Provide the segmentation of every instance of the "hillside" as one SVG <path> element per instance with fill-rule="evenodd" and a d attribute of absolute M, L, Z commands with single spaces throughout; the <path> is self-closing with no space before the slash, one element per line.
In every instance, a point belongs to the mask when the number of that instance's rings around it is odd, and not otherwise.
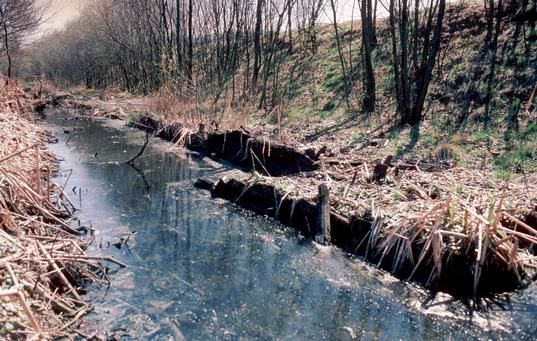
<path fill-rule="evenodd" d="M 362 68 L 359 40 L 361 34 L 359 22 L 341 24 L 338 28 L 345 59 L 345 67 L 352 79 L 352 90 L 345 96 L 343 75 L 333 25 L 317 26 L 318 52 L 312 54 L 308 47 L 310 41 L 295 39 L 292 53 L 288 52 L 285 39 L 281 39 L 278 46 L 276 68 L 268 77 L 266 102 L 261 106 L 258 93 L 245 93 L 228 83 L 215 95 L 201 96 L 202 90 L 192 97 L 172 83 L 166 84 L 149 96 L 130 95 L 126 93 L 119 96 L 136 97 L 137 106 L 128 105 L 127 113 L 134 114 L 150 113 L 197 127 L 200 120 L 213 129 L 246 127 L 250 130 L 287 143 L 305 147 L 328 148 L 328 155 L 361 154 L 373 159 L 394 155 L 396 159 L 403 158 L 443 161 L 469 169 L 479 169 L 494 173 L 499 180 L 510 180 L 513 174 L 525 174 L 535 172 L 537 165 L 535 156 L 537 135 L 535 94 L 537 87 L 537 35 L 534 22 L 517 21 L 517 8 L 506 8 L 503 14 L 498 39 L 496 58 L 484 44 L 487 33 L 487 23 L 481 5 L 452 5 L 447 7 L 440 52 L 429 90 L 421 124 L 412 127 L 400 125 L 397 118 L 390 33 L 387 19 L 379 19 L 377 44 L 373 52 L 373 62 L 377 86 L 377 107 L 375 113 L 365 114 L 360 112 L 362 96 Z M 91 90 L 77 89 L 79 93 L 90 96 L 98 94 L 110 99 L 111 89 L 107 87 L 103 90 Z M 232 80 L 237 84 L 244 79 L 245 65 Z M 492 58 L 496 60 L 494 76 L 490 78 Z"/>
<path fill-rule="evenodd" d="M 508 178 L 510 172 L 532 172 L 536 170 L 535 156 L 537 137 L 535 94 L 537 83 L 537 34 L 531 29 L 525 40 L 513 41 L 519 24 L 512 21 L 512 14 L 507 18 L 499 39 L 498 66 L 492 91 L 491 115 L 493 121 L 486 127 L 482 122 L 482 117 L 487 109 L 485 102 L 489 65 L 486 52 L 481 49 L 486 33 L 486 23 L 482 15 L 482 8 L 477 6 L 464 7 L 452 6 L 447 9 L 441 59 L 430 88 L 425 118 L 418 130 L 397 126 L 395 119 L 395 100 L 388 28 L 384 22 L 379 29 L 379 42 L 374 54 L 375 73 L 377 80 L 378 112 L 366 117 L 359 113 L 360 80 L 355 80 L 351 97 L 351 110 L 346 108 L 342 93 L 342 75 L 332 26 L 322 26 L 319 31 L 320 53 L 305 64 L 299 55 L 290 55 L 281 70 L 297 70 L 297 64 L 302 68 L 293 78 L 289 77 L 281 111 L 283 135 L 288 131 L 299 142 L 333 143 L 351 150 L 363 146 L 366 139 L 387 138 L 389 142 L 371 151 L 381 157 L 391 154 L 424 158 L 447 159 L 470 168 L 479 168 L 493 165 L 499 177 Z M 276 129 L 276 115 L 269 117 L 261 111 L 252 122 L 272 123 L 269 129 Z M 360 34 L 347 23 L 341 35 L 346 44 Z M 353 64 L 359 74 L 359 55 L 355 53 Z M 281 73 L 291 75 L 291 71 Z"/>

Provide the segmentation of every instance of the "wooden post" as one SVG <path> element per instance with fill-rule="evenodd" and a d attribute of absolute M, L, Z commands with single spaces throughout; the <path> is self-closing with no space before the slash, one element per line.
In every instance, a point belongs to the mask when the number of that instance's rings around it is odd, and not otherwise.
<path fill-rule="evenodd" d="M 322 244 L 328 244 L 331 242 L 330 221 L 330 213 L 329 194 L 329 190 L 327 185 L 323 183 L 319 185 L 318 189 L 317 206 L 316 229 L 316 235 L 315 237 L 316 241 Z"/>

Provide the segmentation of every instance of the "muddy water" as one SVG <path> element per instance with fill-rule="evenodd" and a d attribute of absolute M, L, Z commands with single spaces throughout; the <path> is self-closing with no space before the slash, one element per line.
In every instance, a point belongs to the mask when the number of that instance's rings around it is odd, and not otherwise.
<path fill-rule="evenodd" d="M 109 255 L 128 263 L 129 267 L 114 274 L 111 288 L 93 288 L 88 295 L 96 307 L 86 322 L 101 331 L 128 339 L 294 339 L 386 340 L 403 339 L 534 339 L 537 333 L 533 322 L 537 316 L 537 290 L 532 288 L 490 305 L 488 312 L 470 315 L 464 304 L 443 296 L 430 299 L 424 292 L 335 249 L 318 246 L 268 219 L 251 215 L 226 202 L 211 199 L 207 193 L 193 188 L 192 183 L 199 175 L 216 171 L 198 157 L 181 151 L 164 142 L 152 140 L 143 156 L 136 161 L 136 169 L 120 162 L 127 160 L 137 153 L 143 143 L 143 133 L 123 126 L 120 122 L 65 119 L 63 113 L 53 113 L 47 121 L 47 127 L 55 132 L 60 141 L 50 147 L 63 158 L 62 169 L 71 170 L 67 188 L 73 194 L 81 223 L 97 229 L 96 242 L 90 251 L 94 254 Z M 112 244 L 130 235 L 129 244 L 119 249 Z M 73 132 L 67 145 L 69 135 L 64 133 L 65 127 Z M 60 180 L 65 181 L 69 173 L 65 173 Z"/>

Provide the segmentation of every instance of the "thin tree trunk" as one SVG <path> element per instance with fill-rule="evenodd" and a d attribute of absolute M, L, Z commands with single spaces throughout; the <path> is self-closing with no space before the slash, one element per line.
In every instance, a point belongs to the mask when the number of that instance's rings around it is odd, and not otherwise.
<path fill-rule="evenodd" d="M 497 48 L 499 35 L 501 31 L 502 10 L 503 2 L 502 0 L 499 0 L 497 6 L 496 17 L 496 21 L 494 31 L 494 35 L 491 42 L 490 47 L 491 64 L 489 73 L 487 78 L 487 87 L 485 101 L 485 111 L 484 122 L 487 127 L 490 122 L 491 105 L 492 99 L 492 95 L 494 84 L 496 70 L 497 60 Z"/>
<path fill-rule="evenodd" d="M 192 82 L 193 76 L 193 1 L 189 0 L 188 9 L 188 48 L 188 78 L 190 82 Z"/>
<path fill-rule="evenodd" d="M 371 0 L 362 0 L 361 16 L 362 18 L 362 34 L 363 50 L 362 54 L 365 71 L 364 78 L 364 95 L 362 108 L 364 112 L 371 113 L 375 111 L 375 106 L 376 98 L 375 93 L 376 91 L 375 78 L 371 55 L 373 42 L 372 29 L 373 28 L 372 21 L 372 15 Z"/>
<path fill-rule="evenodd" d="M 264 0 L 258 0 L 256 10 L 256 19 L 254 37 L 254 60 L 252 82 L 252 86 L 256 86 L 259 75 L 261 58 L 261 40 L 262 18 L 263 6 Z"/>
<path fill-rule="evenodd" d="M 439 6 L 436 24 L 433 36 L 433 40 L 431 46 L 426 66 L 422 77 L 418 83 L 417 96 L 416 102 L 413 108 L 411 118 L 408 123 L 413 124 L 417 123 L 421 121 L 424 104 L 431 78 L 432 78 L 432 73 L 436 61 L 436 57 L 440 48 L 443 22 L 446 4 L 446 0 L 439 0 Z"/>
<path fill-rule="evenodd" d="M 7 70 L 6 87 L 9 83 L 9 81 L 11 77 L 12 67 L 12 60 L 9 45 L 9 38 L 8 33 L 7 24 L 4 20 L 3 26 L 4 32 L 4 41 L 7 59 L 8 63 L 7 68 L 8 66 Z"/>
<path fill-rule="evenodd" d="M 376 46 L 378 42 L 377 41 L 377 27 L 376 23 L 377 17 L 377 9 L 379 0 L 375 0 L 374 5 L 372 21 L 372 32 L 374 41 L 374 45 Z"/>
<path fill-rule="evenodd" d="M 177 71 L 179 75 L 182 67 L 183 59 L 182 61 L 181 39 L 181 2 L 180 0 L 176 0 L 176 51 L 177 57 L 176 55 L 177 63 Z"/>
<path fill-rule="evenodd" d="M 349 93 L 349 85 L 344 56 L 343 55 L 339 33 L 339 29 L 337 23 L 336 7 L 334 1 L 335 0 L 330 0 L 333 18 L 333 24 L 335 32 L 336 41 L 338 53 L 342 70 L 342 74 L 344 82 L 344 95 L 347 108 L 348 110 L 350 107 L 350 105 L 348 97 Z"/>
<path fill-rule="evenodd" d="M 401 92 L 401 102 L 400 113 L 402 117 L 402 123 L 409 123 L 411 113 L 409 109 L 409 92 L 410 94 L 408 75 L 409 77 L 408 56 L 408 0 L 402 0 L 402 4 L 400 29 L 400 33 L 401 55 L 400 60 Z"/>
<path fill-rule="evenodd" d="M 289 35 L 288 50 L 289 54 L 291 54 L 293 50 L 293 45 L 292 26 L 292 14 L 293 0 L 288 0 L 288 37 Z"/>
<path fill-rule="evenodd" d="M 401 115 L 404 111 L 404 105 L 405 101 L 402 97 L 402 88 L 400 70 L 399 68 L 400 64 L 398 51 L 397 46 L 397 38 L 395 26 L 395 13 L 394 4 L 395 0 L 390 0 L 389 9 L 389 20 L 391 37 L 392 45 L 392 59 L 394 70 L 395 85 L 397 104 L 397 112 Z"/>

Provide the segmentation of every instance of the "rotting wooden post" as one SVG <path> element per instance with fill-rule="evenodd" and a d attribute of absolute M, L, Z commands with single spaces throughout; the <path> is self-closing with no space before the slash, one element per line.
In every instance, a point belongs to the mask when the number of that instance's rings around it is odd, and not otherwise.
<path fill-rule="evenodd" d="M 328 244 L 331 242 L 330 219 L 329 189 L 327 185 L 323 183 L 319 185 L 318 190 L 317 205 L 316 228 L 316 235 L 315 237 L 316 241 L 322 244 Z"/>

